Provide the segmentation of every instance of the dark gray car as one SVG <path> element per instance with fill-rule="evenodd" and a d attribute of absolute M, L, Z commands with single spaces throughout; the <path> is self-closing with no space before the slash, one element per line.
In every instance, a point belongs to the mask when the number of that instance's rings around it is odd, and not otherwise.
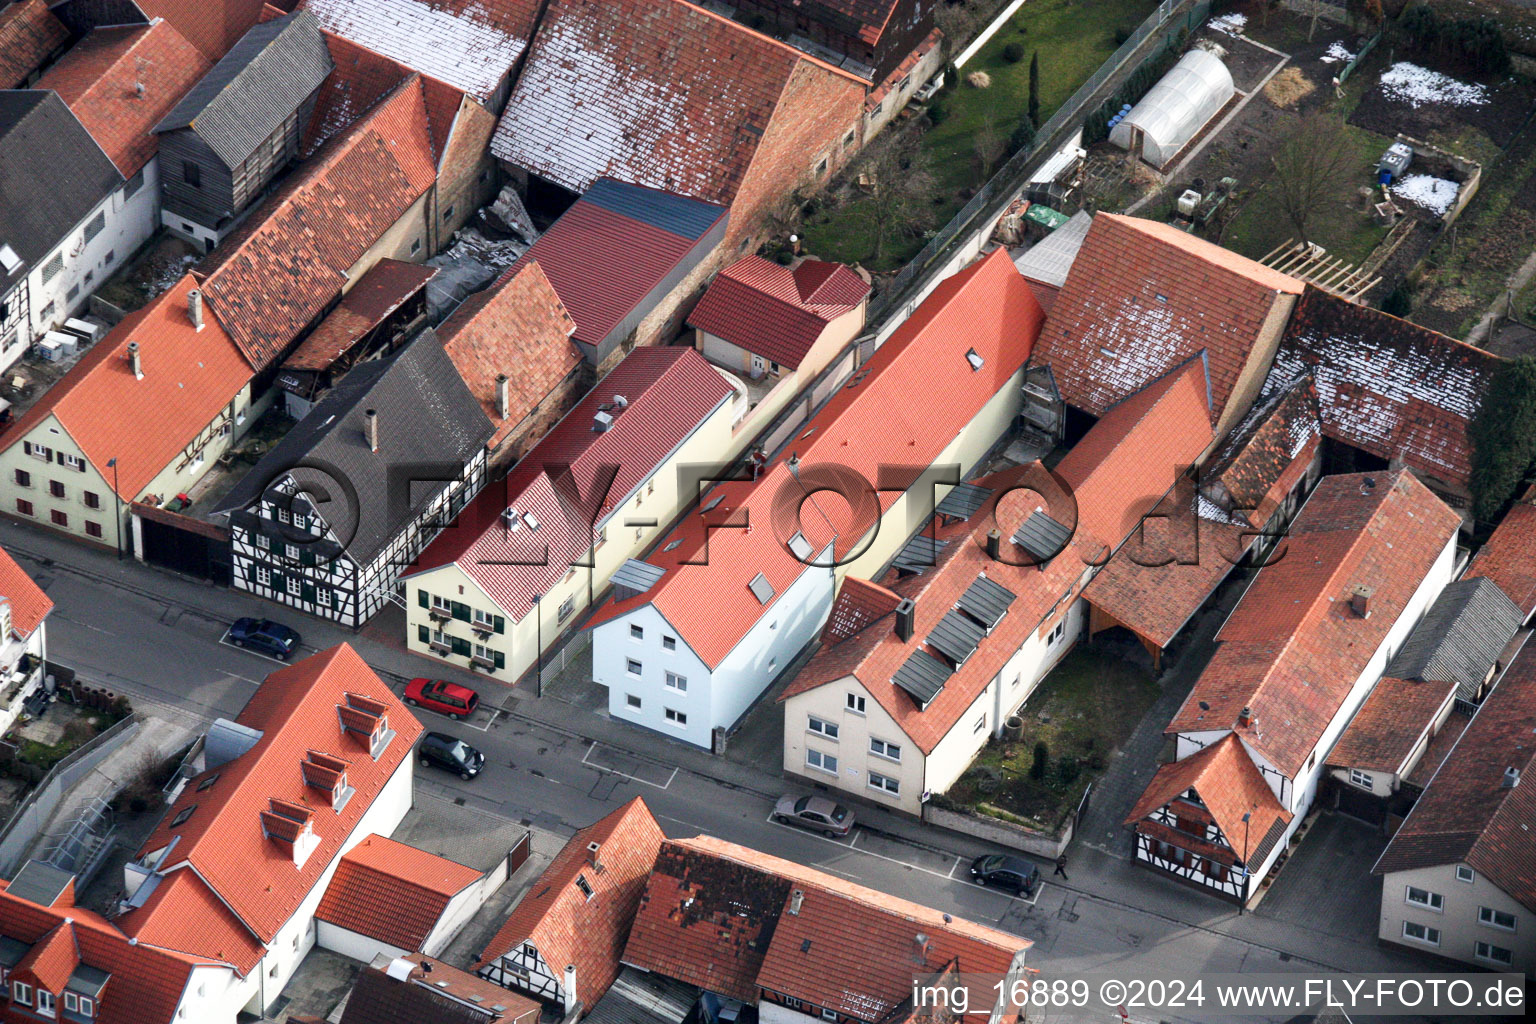
<path fill-rule="evenodd" d="M 851 830 L 855 822 L 854 814 L 843 806 L 823 797 L 809 796 L 796 797 L 793 793 L 780 798 L 775 805 L 774 820 L 820 832 L 830 837 L 846 836 Z"/>
<path fill-rule="evenodd" d="M 980 884 L 1013 892 L 1017 895 L 1027 896 L 1033 893 L 1039 882 L 1040 872 L 1037 866 L 1021 858 L 1003 855 L 985 855 L 974 859 L 969 869 L 973 879 Z"/>
<path fill-rule="evenodd" d="M 285 625 L 269 620 L 246 617 L 238 620 L 230 628 L 228 636 L 231 642 L 237 646 L 259 650 L 280 660 L 287 661 L 297 649 L 301 640 L 300 634 Z"/>

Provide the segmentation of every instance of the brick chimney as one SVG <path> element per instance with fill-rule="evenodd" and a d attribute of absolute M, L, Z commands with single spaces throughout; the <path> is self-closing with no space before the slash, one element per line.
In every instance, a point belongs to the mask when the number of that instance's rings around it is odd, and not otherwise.
<path fill-rule="evenodd" d="M 200 290 L 192 289 L 187 294 L 189 319 L 196 331 L 201 332 L 205 325 L 205 321 L 203 309 L 203 298 Z"/>
<path fill-rule="evenodd" d="M 365 434 L 370 450 L 376 454 L 379 450 L 379 437 L 378 414 L 374 408 L 365 409 Z"/>
<path fill-rule="evenodd" d="M 132 372 L 136 379 L 142 380 L 144 375 L 142 367 L 140 348 L 139 343 L 135 341 L 130 341 L 127 346 L 127 356 Z"/>
<path fill-rule="evenodd" d="M 1349 601 L 1351 610 L 1360 618 L 1364 619 L 1369 617 L 1371 611 L 1370 604 L 1374 589 L 1364 584 L 1358 584 L 1351 589 Z"/>
<path fill-rule="evenodd" d="M 1240 712 L 1237 721 L 1238 726 L 1244 728 L 1252 727 L 1256 722 L 1256 716 L 1250 706 L 1244 706 Z"/>

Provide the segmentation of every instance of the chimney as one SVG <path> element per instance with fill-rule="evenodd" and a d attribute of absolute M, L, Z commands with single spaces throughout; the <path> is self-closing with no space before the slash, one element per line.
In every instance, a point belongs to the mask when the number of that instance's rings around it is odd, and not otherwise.
<path fill-rule="evenodd" d="M 587 858 L 589 863 L 595 868 L 600 866 L 598 857 L 601 845 L 598 841 L 590 841 L 587 846 Z"/>
<path fill-rule="evenodd" d="M 498 418 L 505 420 L 510 416 L 510 398 L 509 377 L 505 374 L 499 374 L 496 379 L 496 405 Z"/>
<path fill-rule="evenodd" d="M 1001 535 L 1000 531 L 995 528 L 989 531 L 986 540 L 986 550 L 988 558 L 993 561 L 1001 561 L 1000 554 L 1000 549 Z"/>
<path fill-rule="evenodd" d="M 205 326 L 202 297 L 200 290 L 194 289 L 187 293 L 189 318 L 196 331 L 200 332 Z"/>
<path fill-rule="evenodd" d="M 1237 722 L 1238 726 L 1245 728 L 1253 726 L 1256 721 L 1256 717 L 1253 712 L 1250 706 L 1244 706 L 1239 714 Z"/>
<path fill-rule="evenodd" d="M 904 643 L 910 641 L 914 633 L 915 603 L 912 599 L 908 598 L 899 602 L 895 609 L 895 634 Z"/>
<path fill-rule="evenodd" d="M 789 912 L 792 915 L 798 916 L 802 907 L 804 898 L 804 891 L 797 889 L 791 892 Z"/>
<path fill-rule="evenodd" d="M 576 988 L 576 968 L 574 964 L 568 964 L 564 970 L 563 993 L 563 1009 L 568 1017 L 575 1013 L 578 1003 Z"/>
<path fill-rule="evenodd" d="M 1349 600 L 1351 610 L 1359 617 L 1363 619 L 1368 618 L 1370 614 L 1370 600 L 1374 592 L 1373 588 L 1362 584 L 1358 584 L 1352 588 Z"/>
<path fill-rule="evenodd" d="M 143 99 L 146 93 L 146 89 L 144 83 L 141 81 L 136 81 L 134 86 L 136 98 Z"/>
<path fill-rule="evenodd" d="M 1514 788 L 1519 784 L 1521 773 L 1519 769 L 1512 767 L 1506 767 L 1504 772 L 1501 784 L 1502 788 L 1510 789 Z"/>
<path fill-rule="evenodd" d="M 922 963 L 926 961 L 929 947 L 929 937 L 924 933 L 917 933 L 914 937 L 914 957 L 917 962 Z"/>
<path fill-rule="evenodd" d="M 365 409 L 365 435 L 371 451 L 377 453 L 379 449 L 378 413 L 374 408 Z"/>
<path fill-rule="evenodd" d="M 143 372 L 139 344 L 135 341 L 130 341 L 127 346 L 127 353 L 131 368 L 136 379 L 142 380 L 144 375 Z"/>

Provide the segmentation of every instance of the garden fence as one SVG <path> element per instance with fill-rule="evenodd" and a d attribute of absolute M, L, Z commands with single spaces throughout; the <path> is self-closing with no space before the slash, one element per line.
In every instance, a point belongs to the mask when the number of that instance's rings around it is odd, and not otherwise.
<path fill-rule="evenodd" d="M 1385 33 L 1384 27 L 1374 35 L 1363 45 L 1358 53 L 1346 64 L 1337 77 L 1340 83 L 1345 82 L 1361 62 L 1366 58 L 1379 42 Z"/>
<path fill-rule="evenodd" d="M 1148 40 L 1157 36 L 1165 46 L 1182 31 L 1194 32 L 1208 17 L 1211 0 L 1164 0 L 1089 79 L 1080 86 L 1037 131 L 1033 144 L 1013 155 L 942 229 L 888 283 L 881 293 L 870 301 L 869 321 L 878 321 L 920 296 L 932 275 L 943 272 L 949 261 L 944 257 L 978 232 L 989 232 L 996 219 L 1022 194 L 1032 174 L 1046 162 L 1102 99 L 1113 78 L 1154 53 L 1142 53 Z M 904 319 L 910 309 L 892 319 Z"/>

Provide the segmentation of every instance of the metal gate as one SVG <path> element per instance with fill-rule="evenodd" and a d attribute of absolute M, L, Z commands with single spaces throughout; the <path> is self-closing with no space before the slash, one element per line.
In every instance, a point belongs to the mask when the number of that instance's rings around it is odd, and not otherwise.
<path fill-rule="evenodd" d="M 228 530 L 207 522 L 135 502 L 131 507 L 134 523 L 134 554 L 145 562 L 228 586 L 231 581 L 231 548 Z"/>

